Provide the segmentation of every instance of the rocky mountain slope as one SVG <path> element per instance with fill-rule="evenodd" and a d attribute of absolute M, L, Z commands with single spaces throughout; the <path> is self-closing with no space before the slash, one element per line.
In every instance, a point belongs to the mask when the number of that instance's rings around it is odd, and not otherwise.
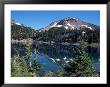
<path fill-rule="evenodd" d="M 73 18 L 69 17 L 67 18 L 66 18 L 53 22 L 43 29 L 43 31 L 47 31 L 52 28 L 54 27 L 58 27 L 58 28 L 62 27 L 66 29 L 77 30 L 84 29 L 82 28 L 87 28 L 91 30 L 93 30 L 97 28 L 99 29 L 99 26 L 89 23 L 88 23 L 77 18 Z"/>

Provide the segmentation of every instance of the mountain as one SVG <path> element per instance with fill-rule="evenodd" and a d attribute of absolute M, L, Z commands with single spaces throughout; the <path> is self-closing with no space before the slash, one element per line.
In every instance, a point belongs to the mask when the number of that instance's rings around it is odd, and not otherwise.
<path fill-rule="evenodd" d="M 19 23 L 19 24 L 14 21 L 11 21 L 11 38 L 15 40 L 21 40 L 30 38 L 37 41 L 49 42 L 52 41 L 58 43 L 68 42 L 69 43 L 77 43 L 83 40 L 84 42 L 93 43 L 99 43 L 100 41 L 100 27 L 96 25 L 82 21 L 82 20 L 76 18 L 72 18 L 68 17 L 69 18 L 64 18 L 64 19 L 53 22 L 51 24 L 44 28 L 42 28 L 38 30 L 36 30 L 32 28 Z"/>
<path fill-rule="evenodd" d="M 93 30 L 97 28 L 99 29 L 99 26 L 89 23 L 88 23 L 77 18 L 74 18 L 68 17 L 54 22 L 53 22 L 43 29 L 44 31 L 48 31 L 50 29 L 54 27 L 58 27 L 58 28 L 62 27 L 66 29 L 77 30 L 84 29 L 82 28 L 87 28 L 91 30 Z"/>
<path fill-rule="evenodd" d="M 15 23 L 11 22 L 11 38 L 17 40 L 15 39 L 19 40 L 31 38 L 35 37 L 37 32 L 38 32 L 38 31 L 30 27 L 26 26 L 25 26 L 22 24 L 14 22 Z"/>
<path fill-rule="evenodd" d="M 18 25 L 22 26 L 20 25 L 23 25 L 17 22 L 13 19 L 11 21 L 11 25 L 15 25 L 14 24 Z"/>

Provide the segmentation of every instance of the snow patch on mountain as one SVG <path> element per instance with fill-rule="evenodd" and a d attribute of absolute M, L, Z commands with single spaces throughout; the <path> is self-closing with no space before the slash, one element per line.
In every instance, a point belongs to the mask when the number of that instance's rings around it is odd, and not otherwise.
<path fill-rule="evenodd" d="M 43 31 L 47 31 L 52 28 L 55 27 L 59 27 L 57 28 L 62 27 L 66 28 L 64 29 L 69 29 L 73 30 L 77 29 L 78 30 L 83 28 L 87 28 L 91 30 L 94 30 L 93 26 L 90 25 L 90 23 L 85 22 L 77 18 L 74 18 L 68 17 L 54 22 L 53 22 L 49 25 L 43 29 Z"/>

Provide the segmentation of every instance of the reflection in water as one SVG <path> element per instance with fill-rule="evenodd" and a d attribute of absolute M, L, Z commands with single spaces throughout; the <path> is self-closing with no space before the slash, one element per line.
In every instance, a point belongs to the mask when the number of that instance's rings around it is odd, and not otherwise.
<path fill-rule="evenodd" d="M 49 45 L 45 44 L 45 46 L 44 44 L 40 45 L 37 47 L 37 48 L 40 54 L 41 52 L 43 55 L 44 56 L 48 56 L 46 57 L 54 63 L 58 64 L 63 67 L 68 64 L 68 63 L 74 59 L 77 54 L 75 53 L 78 47 L 79 46 L 73 45 L 69 46 L 61 45 Z M 96 70 L 98 70 L 99 72 L 100 68 L 100 61 L 99 63 L 100 54 L 99 49 L 94 47 L 88 46 L 89 47 L 85 48 L 85 50 L 91 57 L 94 61 L 94 66 L 95 64 Z"/>
<path fill-rule="evenodd" d="M 53 45 L 43 44 L 38 45 L 40 46 L 34 47 L 32 48 L 38 50 L 38 54 L 36 54 L 33 52 L 32 56 L 33 58 L 37 58 L 39 63 L 43 65 L 41 66 L 43 66 L 41 70 L 39 71 L 40 75 L 44 74 L 47 70 L 48 71 L 56 72 L 62 68 L 66 65 L 68 65 L 68 63 L 74 59 L 77 54 L 75 53 L 78 47 L 77 45 L 70 45 L 72 46 L 68 45 L 70 46 L 60 45 Z M 99 62 L 100 54 L 99 49 L 94 47 L 88 46 L 89 47 L 85 48 L 85 50 L 91 57 L 92 59 L 93 57 L 94 63 L 95 68 L 96 66 L 96 70 L 100 71 L 100 60 Z M 24 51 L 23 46 L 18 46 L 19 50 L 20 50 L 20 54 L 23 55 L 24 55 L 22 51 Z M 14 54 L 13 52 L 12 54 Z"/>
<path fill-rule="evenodd" d="M 52 62 L 52 61 L 49 60 L 48 57 L 44 56 L 43 54 L 39 53 L 38 54 L 33 54 L 33 56 L 36 56 L 36 58 L 38 58 L 38 62 L 39 62 L 39 64 L 42 64 L 42 67 L 41 70 L 39 71 L 39 74 L 42 76 L 43 76 L 44 73 L 47 71 L 57 72 L 58 70 L 60 70 L 60 66 L 57 64 Z M 34 58 L 35 58 L 35 57 Z"/>

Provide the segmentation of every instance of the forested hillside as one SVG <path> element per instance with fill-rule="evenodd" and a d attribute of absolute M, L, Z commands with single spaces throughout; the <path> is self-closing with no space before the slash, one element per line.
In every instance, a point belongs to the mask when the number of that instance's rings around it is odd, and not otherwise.
<path fill-rule="evenodd" d="M 30 38 L 35 40 L 36 39 L 38 41 L 43 41 L 47 42 L 49 41 L 60 42 L 64 42 L 75 43 L 80 41 L 83 40 L 86 42 L 91 43 L 99 43 L 100 41 L 100 29 L 97 29 L 97 28 L 93 30 L 87 29 L 89 28 L 85 28 L 78 30 L 76 30 L 66 29 L 62 27 L 61 28 L 55 27 L 52 28 L 47 31 L 40 31 L 40 32 L 37 30 L 30 28 L 32 27 L 27 27 L 22 25 L 22 26 L 14 24 L 14 25 L 11 26 L 11 35 L 12 39 L 23 40 L 21 39 L 26 39 Z"/>
<path fill-rule="evenodd" d="M 36 36 L 36 30 L 31 28 L 32 27 L 27 27 L 23 25 L 18 25 L 15 24 L 11 25 L 11 38 L 14 39 L 20 40 L 30 38 L 32 38 Z"/>
<path fill-rule="evenodd" d="M 90 30 L 87 28 L 86 28 L 79 30 L 69 30 L 71 29 L 66 30 L 65 28 L 59 28 L 53 27 L 55 28 L 52 28 L 46 32 L 39 32 L 41 33 L 37 34 L 37 38 L 44 41 L 52 41 L 50 40 L 57 42 L 64 42 L 75 43 L 81 41 L 83 39 L 85 42 L 92 43 L 92 42 L 99 43 L 100 39 L 99 41 L 100 35 L 100 30 L 98 29 L 94 30 Z"/>

